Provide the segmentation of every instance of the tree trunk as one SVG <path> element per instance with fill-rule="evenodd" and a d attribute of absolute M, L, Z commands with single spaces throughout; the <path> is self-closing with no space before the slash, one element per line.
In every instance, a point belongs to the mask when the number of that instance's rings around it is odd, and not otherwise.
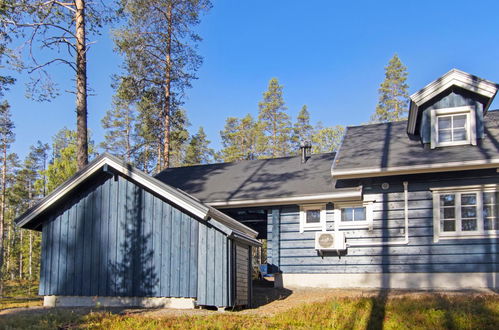
<path fill-rule="evenodd" d="M 4 143 L 3 150 L 3 160 L 2 173 L 1 177 L 2 177 L 0 197 L 0 296 L 3 296 L 3 271 L 2 273 L 4 258 L 4 243 L 5 245 L 4 236 L 4 227 L 5 223 L 4 219 L 5 211 L 5 198 L 6 180 L 7 158 L 7 143 Z"/>
<path fill-rule="evenodd" d="M 22 251 L 23 241 L 23 230 L 20 230 L 20 240 L 19 247 L 20 245 L 19 258 L 19 277 L 20 281 L 22 279 L 23 271 L 23 255 Z"/>
<path fill-rule="evenodd" d="M 32 278 L 32 272 L 33 246 L 33 239 L 32 232 L 30 229 L 29 234 L 29 258 L 28 273 L 29 279 L 31 282 Z"/>
<path fill-rule="evenodd" d="M 173 28 L 172 14 L 173 10 L 173 5 L 172 1 L 168 1 L 168 5 L 166 17 L 168 23 L 166 53 L 165 83 L 165 90 L 164 119 L 164 134 L 163 157 L 163 164 L 164 168 L 168 168 L 170 164 L 170 135 L 171 117 L 170 119 L 171 111 L 171 78 L 172 70 L 171 55 L 171 51 Z"/>
<path fill-rule="evenodd" d="M 77 159 L 78 169 L 81 169 L 88 164 L 88 148 L 87 125 L 87 81 L 86 58 L 86 49 L 85 22 L 85 0 L 75 0 L 76 10 L 75 16 L 76 26 L 76 85 L 77 89 L 76 102 L 77 124 Z"/>

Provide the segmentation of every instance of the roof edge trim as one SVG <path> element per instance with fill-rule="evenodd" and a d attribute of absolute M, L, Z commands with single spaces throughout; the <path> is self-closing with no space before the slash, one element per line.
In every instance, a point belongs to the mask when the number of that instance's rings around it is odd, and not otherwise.
<path fill-rule="evenodd" d="M 295 204 L 319 202 L 331 201 L 352 200 L 361 199 L 362 195 L 362 189 L 357 187 L 352 189 L 348 188 L 338 189 L 338 191 L 324 194 L 308 195 L 285 197 L 259 199 L 237 200 L 227 201 L 207 202 L 208 205 L 219 208 L 226 208 L 243 206 L 247 207 L 256 206 L 283 205 L 290 204 Z"/>
<path fill-rule="evenodd" d="M 202 204 L 190 196 L 174 188 L 170 187 L 158 180 L 151 177 L 139 170 L 125 163 L 118 158 L 107 153 L 105 153 L 95 159 L 85 168 L 74 175 L 50 194 L 38 202 L 37 204 L 15 220 L 15 222 L 18 226 L 22 227 L 29 223 L 32 219 L 39 215 L 81 183 L 101 169 L 106 164 L 115 170 L 159 194 L 170 201 L 174 204 L 203 219 L 206 220 L 208 215 L 208 207 Z"/>
<path fill-rule="evenodd" d="M 381 168 L 367 168 L 351 170 L 336 170 L 332 175 L 337 179 L 348 179 L 372 177 L 389 176 L 411 174 L 413 174 L 456 171 L 493 168 L 499 167 L 499 158 L 493 158 L 495 159 L 457 162 L 452 162 L 436 164 L 424 164 L 409 166 L 400 166 Z"/>
<path fill-rule="evenodd" d="M 431 82 L 421 89 L 410 96 L 409 117 L 407 132 L 410 134 L 415 134 L 418 107 L 422 105 L 449 88 L 453 86 L 457 86 L 483 96 L 489 100 L 488 104 L 484 110 L 486 111 L 492 100 L 495 96 L 498 90 L 498 85 L 491 81 L 478 77 L 457 69 L 452 69 L 441 77 Z"/>

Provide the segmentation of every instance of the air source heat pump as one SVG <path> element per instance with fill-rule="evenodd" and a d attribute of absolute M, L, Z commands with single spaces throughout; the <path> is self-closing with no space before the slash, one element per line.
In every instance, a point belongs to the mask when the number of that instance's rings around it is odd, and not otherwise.
<path fill-rule="evenodd" d="M 344 232 L 316 232 L 315 241 L 315 249 L 322 251 L 335 251 L 346 250 L 347 247 L 346 244 Z"/>

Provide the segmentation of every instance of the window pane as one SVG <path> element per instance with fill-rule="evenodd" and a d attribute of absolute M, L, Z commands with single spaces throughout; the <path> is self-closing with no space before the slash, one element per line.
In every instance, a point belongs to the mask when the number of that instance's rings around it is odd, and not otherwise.
<path fill-rule="evenodd" d="M 474 193 L 472 194 L 462 194 L 461 197 L 461 205 L 476 205 L 476 194 Z"/>
<path fill-rule="evenodd" d="M 320 221 L 320 210 L 307 210 L 306 213 L 306 222 L 309 223 L 319 223 Z"/>
<path fill-rule="evenodd" d="M 342 221 L 353 221 L 353 209 L 351 208 L 343 208 L 341 209 L 342 215 Z"/>
<path fill-rule="evenodd" d="M 467 116 L 465 115 L 457 115 L 453 116 L 453 128 L 465 128 Z"/>
<path fill-rule="evenodd" d="M 440 196 L 440 205 L 443 206 L 454 206 L 455 204 L 455 195 L 453 194 L 448 194 Z"/>
<path fill-rule="evenodd" d="M 465 129 L 463 128 L 458 128 L 460 129 L 455 129 L 453 132 L 453 141 L 465 141 L 467 138 L 467 134 Z"/>
<path fill-rule="evenodd" d="M 451 135 L 451 131 L 449 130 L 445 130 L 443 131 L 439 130 L 438 135 L 438 141 L 441 142 L 451 142 L 452 140 Z"/>
<path fill-rule="evenodd" d="M 472 206 L 468 206 L 470 207 L 462 207 L 461 210 L 461 217 L 464 218 L 474 218 L 477 216 L 476 207 Z"/>
<path fill-rule="evenodd" d="M 359 208 L 354 208 L 354 221 L 365 221 L 366 219 L 366 215 L 365 208 L 363 207 L 357 207 Z"/>
<path fill-rule="evenodd" d="M 483 217 L 493 217 L 494 215 L 494 206 L 492 205 L 484 205 L 483 212 Z"/>
<path fill-rule="evenodd" d="M 449 116 L 445 116 L 447 117 L 438 117 L 438 126 L 439 130 L 442 129 L 450 129 L 451 127 L 451 117 Z"/>
<path fill-rule="evenodd" d="M 455 217 L 455 208 L 453 207 L 446 207 L 441 209 L 441 218 L 448 219 L 454 219 Z"/>
<path fill-rule="evenodd" d="M 477 229 L 477 221 L 476 219 L 468 220 L 464 220 L 463 218 L 462 223 L 462 231 L 476 231 Z"/>
<path fill-rule="evenodd" d="M 442 226 L 441 230 L 447 232 L 451 232 L 455 231 L 455 221 L 453 220 L 446 220 L 442 222 Z"/>
<path fill-rule="evenodd" d="M 494 204 L 495 202 L 495 192 L 484 192 L 483 195 L 483 203 L 486 204 Z"/>
<path fill-rule="evenodd" d="M 492 230 L 494 229 L 493 224 L 494 224 L 494 220 L 491 218 L 485 218 L 484 221 L 484 230 Z"/>

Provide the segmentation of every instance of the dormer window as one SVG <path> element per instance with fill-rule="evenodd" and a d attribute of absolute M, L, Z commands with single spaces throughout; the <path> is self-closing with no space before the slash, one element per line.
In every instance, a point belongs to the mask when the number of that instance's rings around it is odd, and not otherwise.
<path fill-rule="evenodd" d="M 431 148 L 470 144 L 476 144 L 475 112 L 473 108 L 469 106 L 462 107 L 458 107 L 432 110 L 431 113 L 432 133 Z"/>

